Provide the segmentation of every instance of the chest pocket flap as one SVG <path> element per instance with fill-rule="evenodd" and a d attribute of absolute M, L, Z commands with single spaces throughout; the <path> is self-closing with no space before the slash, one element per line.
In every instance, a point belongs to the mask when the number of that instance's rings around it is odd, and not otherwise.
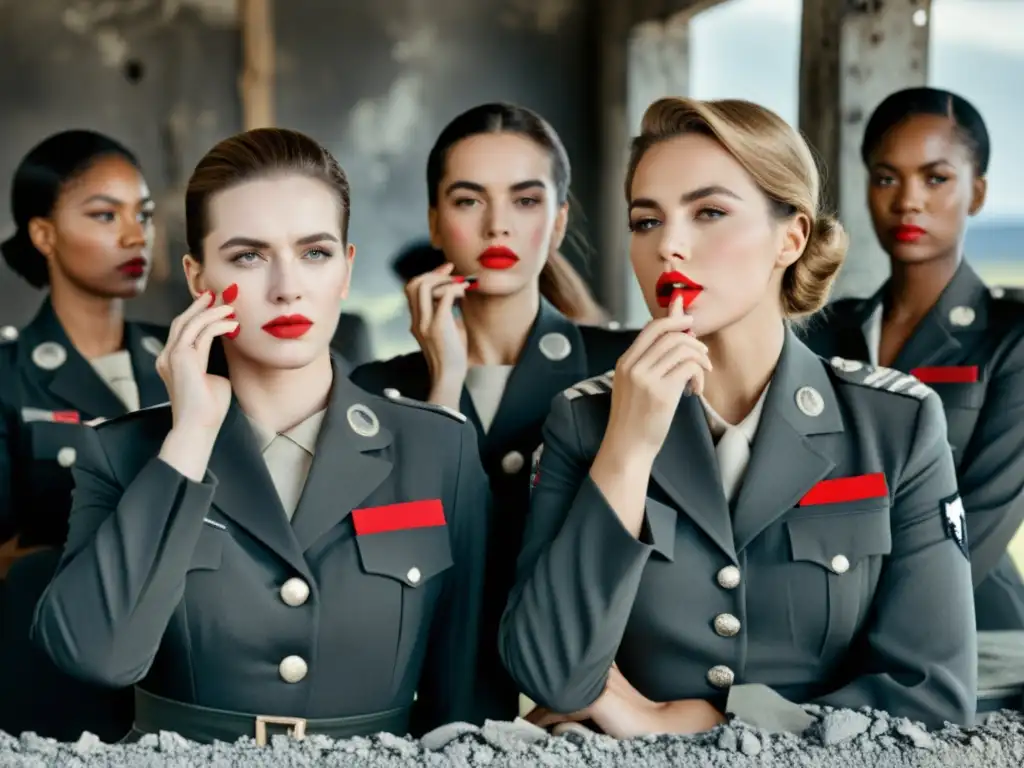
<path fill-rule="evenodd" d="M 453 560 L 447 525 L 392 530 L 384 532 L 364 534 L 355 537 L 363 570 L 367 573 L 392 578 L 410 587 L 418 587 L 451 567 Z"/>
<path fill-rule="evenodd" d="M 891 554 L 892 549 L 891 527 L 888 504 L 884 504 L 871 509 L 821 514 L 810 514 L 792 518 L 786 522 L 793 560 L 811 562 L 838 574 L 855 567 L 864 558 Z"/>

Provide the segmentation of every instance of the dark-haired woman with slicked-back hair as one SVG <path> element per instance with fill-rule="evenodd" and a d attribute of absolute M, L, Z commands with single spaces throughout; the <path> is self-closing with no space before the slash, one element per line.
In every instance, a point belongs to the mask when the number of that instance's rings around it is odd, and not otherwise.
<path fill-rule="evenodd" d="M 134 737 L 167 729 L 199 742 L 254 737 L 263 742 L 271 732 L 318 733 L 337 738 L 381 732 L 417 733 L 454 720 L 474 721 L 475 650 L 489 499 L 473 428 L 461 418 L 432 405 L 372 395 L 354 386 L 329 348 L 349 286 L 355 250 L 348 238 L 350 191 L 344 171 L 325 149 L 301 133 L 265 128 L 223 140 L 199 162 L 187 187 L 185 274 L 195 302 L 173 321 L 157 367 L 169 390 L 170 404 L 106 422 L 88 432 L 75 469 L 76 490 L 67 546 L 56 575 L 37 608 L 34 635 L 61 668 L 85 680 L 113 686 L 135 686 Z"/>
<path fill-rule="evenodd" d="M 131 697 L 82 684 L 60 673 L 28 639 L 34 605 L 53 572 L 66 537 L 73 485 L 71 471 L 77 459 L 88 420 L 113 417 L 166 401 L 166 390 L 154 366 L 166 336 L 166 328 L 125 320 L 125 301 L 141 295 L 149 279 L 152 256 L 154 203 L 136 157 L 118 141 L 93 131 L 73 130 L 52 135 L 29 151 L 16 169 L 11 188 L 11 208 L 16 230 L 0 247 L 5 263 L 30 286 L 48 291 L 35 317 L 20 331 L 11 325 L 0 330 L 0 581 L 6 596 L 0 602 L 0 657 L 5 693 L 0 699 L 0 730 L 16 733 L 29 730 L 63 740 L 74 740 L 86 729 L 107 739 L 123 736 L 131 722 Z"/>
<path fill-rule="evenodd" d="M 893 370 L 886 374 L 895 380 L 899 372 L 912 374 L 935 390 L 943 402 L 967 521 L 966 544 L 970 551 L 978 630 L 1024 630 L 1024 581 L 1006 549 L 1024 520 L 1024 303 L 1013 293 L 987 287 L 965 259 L 964 240 L 969 218 L 977 214 L 984 204 L 990 155 L 989 135 L 981 115 L 967 100 L 946 90 L 913 87 L 887 96 L 868 120 L 861 153 L 869 174 L 867 199 L 877 238 L 890 259 L 891 277 L 872 297 L 838 300 L 806 327 L 807 343 L 820 354 L 855 359 Z"/>
<path fill-rule="evenodd" d="M 496 636 L 499 617 L 512 582 L 529 499 L 531 458 L 540 443 L 540 430 L 554 395 L 579 381 L 611 369 L 634 335 L 585 324 L 596 312 L 584 282 L 558 250 L 566 234 L 569 214 L 570 163 L 565 149 L 553 127 L 531 110 L 506 103 L 481 104 L 457 116 L 444 128 L 429 154 L 426 173 L 431 239 L 446 261 L 440 266 L 411 280 L 405 287 L 420 352 L 361 367 L 352 374 L 355 382 L 376 392 L 393 392 L 446 406 L 464 413 L 476 428 L 495 501 L 481 644 L 481 684 L 486 717 L 511 720 L 518 712 L 518 692 L 498 658 Z"/>
<path fill-rule="evenodd" d="M 806 727 L 809 718 L 798 704 L 880 709 L 932 725 L 971 722 L 975 707 L 976 651 L 970 569 L 958 532 L 963 521 L 941 405 L 934 393 L 911 379 L 886 388 L 857 365 L 822 360 L 794 336 L 790 320 L 812 314 L 824 304 L 848 247 L 843 227 L 819 205 L 819 171 L 800 133 L 764 107 L 738 100 L 662 99 L 648 107 L 632 151 L 626 183 L 633 269 L 653 318 L 618 361 L 613 376 L 582 383 L 555 399 L 548 419 L 517 577 L 500 629 L 501 653 L 512 675 L 543 709 L 530 717 L 541 725 L 586 719 L 614 737 L 706 731 L 731 714 L 763 727 Z"/>

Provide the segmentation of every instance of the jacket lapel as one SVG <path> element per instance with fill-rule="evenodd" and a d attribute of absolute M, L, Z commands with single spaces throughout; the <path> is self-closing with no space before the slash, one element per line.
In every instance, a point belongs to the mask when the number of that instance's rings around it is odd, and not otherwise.
<path fill-rule="evenodd" d="M 50 392 L 82 415 L 83 419 L 99 417 L 110 418 L 124 414 L 128 411 L 122 402 L 100 377 L 88 362 L 71 343 L 53 310 L 51 302 L 47 297 L 36 316 L 22 334 L 29 363 Z"/>
<path fill-rule="evenodd" d="M 125 345 L 131 355 L 134 378 L 139 391 L 140 407 L 144 408 L 167 402 L 168 398 L 165 386 L 155 367 L 156 358 L 163 349 L 164 339 L 146 333 L 144 329 L 134 323 L 126 323 L 125 331 L 126 335 Z"/>
<path fill-rule="evenodd" d="M 390 456 L 381 454 L 392 443 L 392 433 L 385 427 L 383 414 L 368 404 L 369 396 L 343 375 L 340 357 L 333 355 L 334 379 L 328 408 L 318 439 L 311 469 L 291 525 L 300 550 L 304 553 L 326 533 L 350 515 L 392 472 L 393 464 Z"/>
<path fill-rule="evenodd" d="M 962 348 L 958 335 L 981 332 L 987 328 L 988 291 L 983 283 L 965 261 L 961 263 L 956 272 L 932 308 L 921 321 L 898 355 L 892 367 L 898 370 L 905 371 L 938 363 L 956 355 Z"/>
<path fill-rule="evenodd" d="M 688 516 L 733 562 L 737 562 L 729 511 L 719 479 L 714 447 L 703 409 L 698 398 L 694 396 L 684 396 L 674 416 L 670 430 L 652 468 L 652 478 L 682 512 Z"/>
<path fill-rule="evenodd" d="M 255 435 L 237 401 L 233 400 L 217 438 L 209 465 L 210 471 L 218 480 L 212 504 L 273 552 L 305 576 L 312 584 L 312 579 L 267 468 Z"/>
<path fill-rule="evenodd" d="M 836 396 L 824 361 L 814 354 L 787 329 L 783 350 L 769 389 L 744 479 L 735 502 L 733 521 L 736 550 L 741 551 L 762 532 L 790 510 L 811 488 L 834 468 L 835 462 L 813 439 L 815 435 L 843 432 L 843 424 Z"/>
<path fill-rule="evenodd" d="M 509 377 L 497 411 L 486 435 L 481 435 L 483 451 L 486 457 L 508 450 L 508 446 L 518 444 L 528 430 L 538 431 L 549 411 L 553 395 L 587 378 L 587 357 L 580 329 L 546 300 L 542 298 L 537 316 L 516 364 Z M 471 398 L 464 392 L 464 401 Z"/>

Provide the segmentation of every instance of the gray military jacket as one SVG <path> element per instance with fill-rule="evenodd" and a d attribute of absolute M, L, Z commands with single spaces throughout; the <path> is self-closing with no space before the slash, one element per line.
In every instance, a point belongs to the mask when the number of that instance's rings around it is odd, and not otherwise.
<path fill-rule="evenodd" d="M 647 492 L 646 517 L 640 540 L 631 536 L 588 475 L 609 418 L 612 379 L 585 382 L 556 398 L 546 427 L 517 578 L 501 623 L 500 650 L 510 672 L 530 698 L 561 713 L 586 708 L 601 694 L 612 661 L 639 691 L 654 701 L 705 699 L 725 710 L 729 689 L 738 683 L 766 685 L 790 701 L 856 708 L 867 705 L 931 724 L 971 722 L 975 709 L 977 656 L 971 578 L 963 521 L 941 403 L 931 390 L 907 375 L 838 360 L 831 367 L 789 332 L 768 394 L 745 479 L 731 511 L 722 492 L 709 430 L 698 398 L 683 398 L 653 470 Z"/>
<path fill-rule="evenodd" d="M 411 731 L 420 732 L 454 720 L 472 721 L 476 642 L 485 554 L 489 492 L 473 429 L 462 417 L 422 403 L 370 395 L 343 377 L 336 357 L 334 384 L 307 483 L 291 524 L 285 515 L 248 421 L 235 402 L 221 427 L 204 482 L 193 483 L 156 457 L 173 419 L 169 406 L 140 411 L 89 430 L 75 470 L 76 487 L 68 543 L 56 575 L 37 607 L 34 635 L 60 668 L 80 678 L 112 686 L 139 684 L 146 691 L 176 701 L 236 712 L 307 718 L 335 718 L 386 712 L 414 704 Z"/>

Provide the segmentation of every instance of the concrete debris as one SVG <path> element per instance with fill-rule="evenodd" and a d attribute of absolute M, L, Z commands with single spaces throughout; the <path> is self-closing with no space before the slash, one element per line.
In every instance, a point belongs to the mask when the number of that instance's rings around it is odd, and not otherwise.
<path fill-rule="evenodd" d="M 556 737 L 524 721 L 486 723 L 482 729 L 459 722 L 438 728 L 417 741 L 387 734 L 336 741 L 314 734 L 300 741 L 275 735 L 268 746 L 259 747 L 249 738 L 234 744 L 198 745 L 172 733 L 145 736 L 135 744 L 107 745 L 88 732 L 73 744 L 63 744 L 28 733 L 16 738 L 0 733 L 0 765 L 9 768 L 111 768 L 135 766 L 188 768 L 242 766 L 285 768 L 313 766 L 358 766 L 362 768 L 403 768 L 407 766 L 512 768 L 522 766 L 558 768 L 577 766 L 659 768 L 841 768 L 869 764 L 878 768 L 953 766 L 960 768 L 1018 768 L 1024 764 L 1024 713 L 1005 711 L 987 716 L 984 724 L 971 729 L 952 726 L 930 732 L 918 723 L 868 710 L 853 711 L 818 707 L 806 709 L 817 719 L 800 737 L 791 733 L 768 733 L 737 721 L 694 736 L 651 736 L 623 741 L 573 728 Z"/>

